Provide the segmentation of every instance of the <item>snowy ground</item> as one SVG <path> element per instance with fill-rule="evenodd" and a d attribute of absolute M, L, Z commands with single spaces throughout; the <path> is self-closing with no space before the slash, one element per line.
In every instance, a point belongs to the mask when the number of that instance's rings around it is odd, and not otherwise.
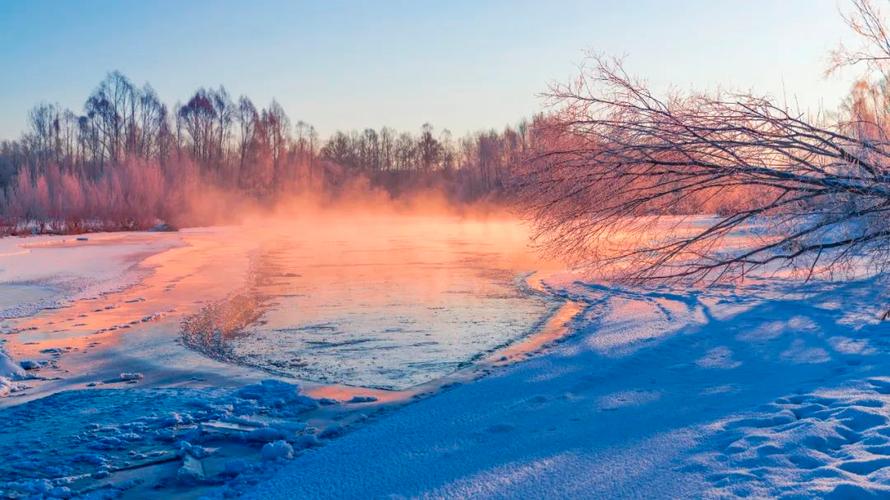
<path fill-rule="evenodd" d="M 179 235 L 132 235 L 126 245 L 95 243 L 62 266 L 0 267 L 0 305 L 11 316 L 50 306 L 35 317 L 1 323 L 15 358 L 2 360 L 4 398 L 0 400 L 0 497 L 143 497 L 357 498 L 397 496 L 519 498 L 562 497 L 874 497 L 890 496 L 890 326 L 877 320 L 890 298 L 885 282 L 875 278 L 835 283 L 750 278 L 745 286 L 706 290 L 633 289 L 578 282 L 569 274 L 550 274 L 543 289 L 566 304 L 533 337 L 489 353 L 450 375 L 401 391 L 271 380 L 267 372 L 206 358 L 175 342 L 178 320 L 190 311 L 229 292 L 201 277 L 221 274 L 218 240 L 197 238 L 184 248 Z M 42 237 L 41 252 L 59 252 L 82 243 Z M 0 258 L 23 259 L 9 239 L 0 241 Z M 179 273 L 197 258 L 206 268 Z M 248 269 L 242 261 L 229 278 Z M 200 292 L 201 301 L 185 303 Z"/>
<path fill-rule="evenodd" d="M 890 378 L 888 374 L 888 326 L 876 322 L 877 304 L 886 303 L 885 286 L 874 280 L 850 283 L 797 285 L 769 279 L 741 290 L 727 289 L 701 293 L 643 292 L 574 284 L 567 291 L 589 307 L 576 322 L 577 335 L 550 352 L 407 407 L 320 448 L 301 455 L 245 496 L 249 498 L 422 496 L 475 498 L 616 497 L 655 498 L 748 496 L 832 497 L 890 496 Z"/>

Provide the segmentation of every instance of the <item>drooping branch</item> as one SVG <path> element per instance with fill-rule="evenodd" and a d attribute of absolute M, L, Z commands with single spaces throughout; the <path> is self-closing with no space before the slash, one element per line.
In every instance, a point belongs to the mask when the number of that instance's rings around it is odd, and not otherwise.
<path fill-rule="evenodd" d="M 753 95 L 675 95 L 659 99 L 643 84 L 630 78 L 618 62 L 594 57 L 593 66 L 570 85 L 553 86 L 549 94 L 554 111 L 538 132 L 543 147 L 529 160 L 522 184 L 530 215 L 538 223 L 539 239 L 555 252 L 601 269 L 610 269 L 627 279 L 683 279 L 698 281 L 741 277 L 754 268 L 780 263 L 815 273 L 817 261 L 832 262 L 826 254 L 852 259 L 863 255 L 883 257 L 890 235 L 883 222 L 890 207 L 890 145 L 881 126 L 862 128 L 860 116 L 855 127 L 846 122 L 825 125 Z M 711 212 L 723 214 L 701 223 L 681 225 L 682 215 Z M 770 229 L 736 239 L 742 229 L 759 224 Z"/>
<path fill-rule="evenodd" d="M 863 45 L 853 50 L 843 45 L 832 51 L 831 60 L 827 73 L 832 73 L 844 67 L 864 65 L 887 76 L 887 65 L 890 61 L 890 34 L 883 16 L 872 0 L 851 0 L 852 8 L 849 13 L 842 14 L 845 22 L 852 32 L 862 40 Z"/>

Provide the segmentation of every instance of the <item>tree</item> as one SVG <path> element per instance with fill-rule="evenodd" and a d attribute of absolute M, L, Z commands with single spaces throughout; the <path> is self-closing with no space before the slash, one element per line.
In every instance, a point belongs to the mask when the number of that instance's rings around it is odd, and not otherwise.
<path fill-rule="evenodd" d="M 421 134 L 417 144 L 417 148 L 420 162 L 420 166 L 423 172 L 430 172 L 438 163 L 442 153 L 442 148 L 439 142 L 433 135 L 433 126 L 426 122 L 422 127 Z"/>
<path fill-rule="evenodd" d="M 862 259 L 883 270 L 889 262 L 890 228 L 885 222 L 890 205 L 890 144 L 880 119 L 862 114 L 832 124 L 813 119 L 754 95 L 698 94 L 658 97 L 643 84 L 627 75 L 620 62 L 596 58 L 572 84 L 554 86 L 549 93 L 555 112 L 538 128 L 546 143 L 530 160 L 522 185 L 542 240 L 554 251 L 631 281 L 679 279 L 696 283 L 743 277 L 753 269 L 775 264 L 802 271 L 807 277 Z M 691 202 L 694 207 L 744 191 L 746 203 L 703 225 L 684 226 L 663 216 L 674 213 L 679 202 Z M 771 231 L 738 247 L 726 246 L 727 240 L 741 228 L 757 224 L 769 224 Z"/>
<path fill-rule="evenodd" d="M 167 135 L 169 131 L 167 123 L 167 108 L 161 102 L 155 91 L 150 85 L 146 84 L 137 94 L 136 105 L 135 122 L 132 127 L 132 135 L 127 150 L 138 158 L 147 159 L 156 159 L 162 163 L 165 159 Z"/>
<path fill-rule="evenodd" d="M 277 101 L 273 100 L 268 107 L 262 113 L 262 130 L 264 134 L 265 142 L 268 146 L 271 155 L 273 166 L 273 182 L 282 181 L 285 177 L 284 171 L 285 167 L 283 160 L 285 154 L 290 140 L 290 122 L 285 111 Z"/>
<path fill-rule="evenodd" d="M 273 198 L 309 190 L 325 190 L 338 197 L 361 185 L 382 189 L 395 196 L 433 187 L 462 202 L 501 193 L 511 166 L 527 133 L 508 127 L 501 133 L 491 132 L 454 141 L 447 129 L 436 134 L 431 124 L 424 124 L 419 134 L 399 133 L 388 127 L 333 133 L 328 141 L 321 141 L 314 127 L 299 120 L 293 129 L 283 108 L 274 100 L 266 109 L 259 109 L 244 95 L 234 104 L 224 88 L 199 88 L 184 103 L 176 102 L 171 113 L 149 83 L 138 87 L 120 72 L 110 72 L 87 98 L 81 115 L 55 104 L 41 103 L 30 111 L 27 129 L 19 141 L 0 141 L 0 233 L 34 229 L 34 224 L 47 231 L 115 230 L 141 227 L 186 205 L 197 188 L 207 186 L 257 198 Z"/>
<path fill-rule="evenodd" d="M 186 104 L 179 108 L 178 114 L 184 129 L 187 133 L 191 142 L 193 158 L 206 167 L 214 167 L 218 171 L 224 166 L 226 149 L 234 116 L 233 105 L 225 89 L 221 86 L 218 90 L 202 88 L 196 91 Z"/>
<path fill-rule="evenodd" d="M 36 105 L 29 113 L 28 120 L 30 131 L 25 137 L 25 141 L 29 144 L 29 148 L 33 155 L 38 170 L 43 170 L 52 162 L 57 161 L 60 150 L 60 131 L 63 111 L 58 104 L 45 104 Z"/>
<path fill-rule="evenodd" d="M 257 123 L 259 119 L 259 115 L 252 101 L 247 96 L 241 96 L 238 102 L 238 106 L 236 112 L 236 119 L 239 125 L 237 141 L 239 180 L 242 186 L 246 185 L 246 180 L 249 175 L 248 168 L 248 160 L 250 159 L 256 139 Z"/>
<path fill-rule="evenodd" d="M 115 163 L 122 159 L 127 135 L 132 133 L 136 105 L 137 91 L 131 82 L 118 71 L 109 73 L 87 100 L 85 106 L 86 115 L 88 119 L 98 146 L 96 150 L 101 169 L 106 162 Z"/>

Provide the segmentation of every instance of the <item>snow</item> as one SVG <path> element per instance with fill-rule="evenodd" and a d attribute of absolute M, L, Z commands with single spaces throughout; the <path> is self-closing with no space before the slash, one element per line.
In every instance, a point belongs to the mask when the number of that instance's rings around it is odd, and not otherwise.
<path fill-rule="evenodd" d="M 145 376 L 141 373 L 129 372 L 124 372 L 119 375 L 119 381 L 129 382 L 133 382 L 142 380 Z"/>
<path fill-rule="evenodd" d="M 765 497 L 857 497 L 890 495 L 890 378 L 885 377 L 890 343 L 887 324 L 875 321 L 887 296 L 884 282 L 874 279 L 843 283 L 801 283 L 756 279 L 746 288 L 726 288 L 694 293 L 661 289 L 637 290 L 568 283 L 563 292 L 588 305 L 574 324 L 575 336 L 537 357 L 499 370 L 473 383 L 461 384 L 375 420 L 321 447 L 302 453 L 244 497 L 249 498 L 319 497 L 333 498 L 403 496 L 497 498 L 586 497 L 590 498 Z"/>
<path fill-rule="evenodd" d="M 8 355 L 2 348 L 2 344 L 0 344 L 0 376 L 12 378 L 20 378 L 25 376 L 24 370 L 21 365 L 12 361 Z"/>
<path fill-rule="evenodd" d="M 18 385 L 13 383 L 12 381 L 5 377 L 0 377 L 0 398 L 7 397 L 18 389 Z"/>
<path fill-rule="evenodd" d="M 170 490 L 214 486 L 223 478 L 262 469 L 261 462 L 292 457 L 295 449 L 305 449 L 320 445 L 319 428 L 307 426 L 302 420 L 308 412 L 317 407 L 296 385 L 274 380 L 265 380 L 239 389 L 195 388 L 142 389 L 138 388 L 66 391 L 3 410 L 4 425 L 0 433 L 0 497 L 18 497 L 36 493 L 59 496 L 52 488 L 67 488 L 67 493 L 80 495 L 90 491 L 116 495 L 125 491 L 137 497 L 157 491 L 159 477 L 161 486 Z M 126 477 L 139 473 L 136 483 L 128 483 Z M 173 467 L 168 473 L 163 473 L 164 467 Z"/>
<path fill-rule="evenodd" d="M 317 407 L 319 404 L 312 399 L 300 394 L 299 387 L 288 383 L 272 379 L 262 380 L 259 384 L 246 386 L 238 390 L 236 394 L 239 398 L 255 402 L 257 405 L 275 408 L 282 408 L 286 407 L 298 412 L 302 412 Z"/>
<path fill-rule="evenodd" d="M 0 342 L 0 399 L 6 398 L 13 394 L 24 390 L 28 386 L 17 382 L 28 378 L 25 370 L 29 368 L 21 363 L 15 363 L 4 350 L 2 342 Z"/>
<path fill-rule="evenodd" d="M 234 365 L 208 359 L 178 343 L 178 323 L 188 310 L 227 297 L 218 235 L 207 230 L 188 247 L 179 246 L 191 233 L 132 236 L 133 240 L 94 234 L 85 242 L 43 236 L 19 253 L 23 240 L 0 240 L 0 317 L 33 314 L 33 308 L 60 307 L 32 322 L 0 321 L 8 350 L 0 349 L 0 496 L 27 497 L 111 496 L 146 497 L 348 498 L 396 496 L 510 498 L 841 497 L 890 496 L 890 395 L 888 323 L 877 321 L 888 301 L 887 282 L 877 278 L 831 283 L 750 277 L 744 285 L 701 290 L 626 287 L 581 281 L 572 273 L 550 274 L 534 292 L 548 296 L 547 304 L 568 303 L 535 327 L 569 320 L 568 337 L 558 328 L 493 351 L 487 341 L 463 361 L 429 367 L 409 350 L 401 353 L 401 362 L 423 362 L 414 370 L 385 370 L 328 385 L 279 378 L 245 364 Z M 386 350 L 368 351 L 368 342 L 292 351 L 294 343 L 279 346 L 275 357 L 318 352 L 336 362 L 335 349 L 349 350 L 347 365 L 369 372 L 387 365 Z M 408 333 L 389 328 L 383 309 L 374 314 L 382 340 Z M 394 388 L 424 382 L 401 391 L 344 383 L 377 379 Z M 155 278 L 145 280 L 144 256 L 154 253 Z M 441 318 L 439 309 L 431 306 L 428 317 Z M 298 272 L 273 275 L 295 279 Z M 352 305 L 340 296 L 338 308 Z M 424 343 L 423 356 L 435 353 Z"/>
<path fill-rule="evenodd" d="M 294 455 L 294 449 L 292 445 L 286 441 L 282 440 L 276 440 L 278 441 L 271 442 L 264 445 L 261 451 L 262 458 L 265 460 L 292 459 Z"/>
<path fill-rule="evenodd" d="M 709 478 L 716 487 L 714 493 L 730 496 L 774 496 L 777 490 L 784 495 L 812 496 L 816 495 L 861 496 L 890 494 L 889 468 L 890 464 L 890 443 L 887 406 L 890 402 L 887 377 L 853 381 L 839 389 L 815 391 L 779 398 L 747 416 L 723 420 L 716 424 L 715 448 L 693 455 L 691 466 L 710 471 Z"/>
<path fill-rule="evenodd" d="M 138 280 L 141 274 L 133 268 L 134 256 L 154 253 L 183 245 L 178 235 L 167 233 L 96 233 L 86 242 L 70 236 L 37 236 L 25 238 L 0 238 L 0 308 L 0 319 L 32 315 L 41 309 L 49 307 L 59 307 L 76 298 L 89 297 L 124 288 Z"/>

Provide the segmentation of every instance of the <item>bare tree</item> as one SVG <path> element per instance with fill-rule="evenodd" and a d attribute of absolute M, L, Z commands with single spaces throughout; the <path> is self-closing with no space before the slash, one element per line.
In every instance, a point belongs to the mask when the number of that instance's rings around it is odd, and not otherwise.
<path fill-rule="evenodd" d="M 431 124 L 425 122 L 421 129 L 421 134 L 416 146 L 418 151 L 419 158 L 422 171 L 427 172 L 431 171 L 438 163 L 442 153 L 442 149 L 440 143 L 435 138 L 433 134 L 433 128 Z"/>
<path fill-rule="evenodd" d="M 109 74 L 87 100 L 85 105 L 86 115 L 91 122 L 91 126 L 95 131 L 95 136 L 101 145 L 100 156 L 100 169 L 106 161 L 114 164 L 123 158 L 127 137 L 131 133 L 134 122 L 135 106 L 137 90 L 127 78 L 119 72 L 115 71 Z"/>
<path fill-rule="evenodd" d="M 57 104 L 44 103 L 34 107 L 29 113 L 28 119 L 30 130 L 25 136 L 25 140 L 33 154 L 37 169 L 41 171 L 45 169 L 49 163 L 57 161 L 60 148 L 60 142 L 61 122 L 63 113 L 61 107 Z"/>
<path fill-rule="evenodd" d="M 851 48 L 841 45 L 831 53 L 831 62 L 826 73 L 831 73 L 841 68 L 865 64 L 869 69 L 878 71 L 887 77 L 887 66 L 890 61 L 890 35 L 885 21 L 880 11 L 871 0 L 850 0 L 852 8 L 850 12 L 842 14 L 847 26 L 858 36 L 862 43 L 861 47 Z"/>
<path fill-rule="evenodd" d="M 766 99 L 751 95 L 699 94 L 658 97 L 643 83 L 628 76 L 619 61 L 595 58 L 574 83 L 554 86 L 549 93 L 555 111 L 538 127 L 544 146 L 530 160 L 522 185 L 539 229 L 539 238 L 552 250 L 619 277 L 636 281 L 677 279 L 700 283 L 742 277 L 754 268 L 785 266 L 813 275 L 862 258 L 882 270 L 889 264 L 890 228 L 885 222 L 890 206 L 890 145 L 882 127 L 862 127 L 871 117 L 863 115 L 832 123 L 793 112 Z M 721 216 L 690 225 L 679 216 L 741 193 L 745 203 L 728 207 Z M 758 225 L 770 228 L 758 236 L 731 241 L 740 230 Z M 691 210 L 677 210 L 684 202 Z"/>
<path fill-rule="evenodd" d="M 277 182 L 284 179 L 284 166 L 283 158 L 287 149 L 290 139 L 290 121 L 285 111 L 277 101 L 273 100 L 268 107 L 262 111 L 261 116 L 266 142 L 271 153 L 272 161 L 273 182 Z"/>
<path fill-rule="evenodd" d="M 128 148 L 129 152 L 142 159 L 162 159 L 163 151 L 164 132 L 166 128 L 167 116 L 167 108 L 161 102 L 155 91 L 150 85 L 146 84 L 138 93 L 136 101 L 136 111 L 132 142 Z"/>
<path fill-rule="evenodd" d="M 226 149 L 234 116 L 233 105 L 225 89 L 221 86 L 218 90 L 210 89 L 200 89 L 191 97 L 187 103 L 178 109 L 178 116 L 191 141 L 193 157 L 204 166 L 213 166 L 218 170 L 222 168 L 225 162 Z"/>
<path fill-rule="evenodd" d="M 256 139 L 255 137 L 259 115 L 252 101 L 247 96 L 241 96 L 238 102 L 238 106 L 236 112 L 236 116 L 239 126 L 239 131 L 237 147 L 239 159 L 239 177 L 243 186 L 245 177 L 248 173 L 247 164 L 251 154 L 251 150 Z"/>

